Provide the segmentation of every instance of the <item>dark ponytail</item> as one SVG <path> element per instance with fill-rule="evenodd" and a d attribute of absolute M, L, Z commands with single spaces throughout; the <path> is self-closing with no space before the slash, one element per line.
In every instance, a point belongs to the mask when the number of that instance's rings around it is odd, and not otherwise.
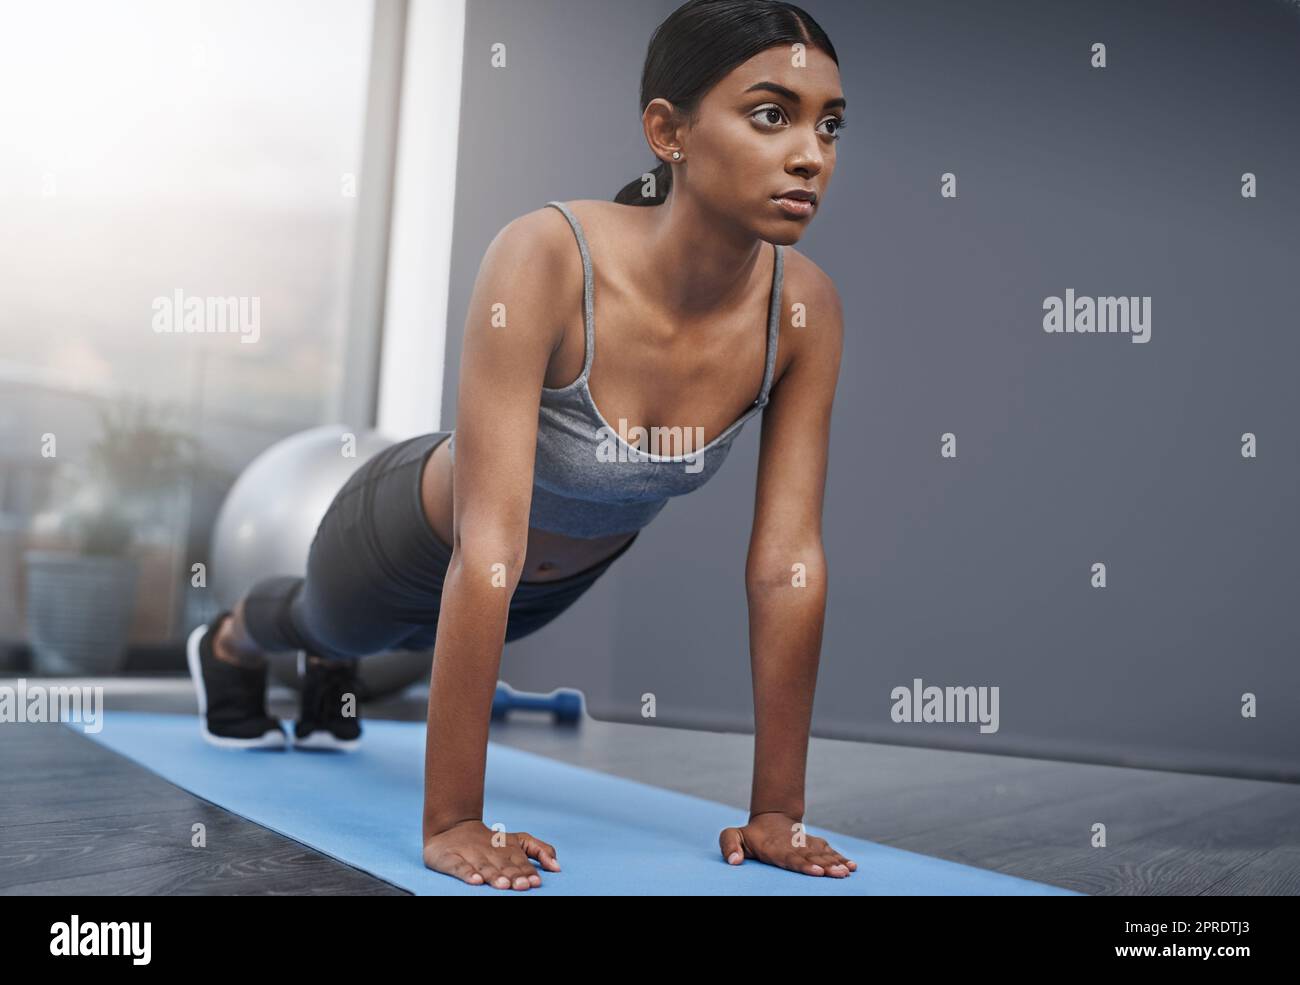
<path fill-rule="evenodd" d="M 694 122 L 702 98 L 716 83 L 738 65 L 769 47 L 799 43 L 821 50 L 838 64 L 837 56 L 827 35 L 807 13 L 790 3 L 773 0 L 688 0 L 659 25 L 649 42 L 640 85 L 640 112 L 655 98 L 667 99 L 690 122 Z M 638 206 L 662 205 L 673 186 L 671 163 L 660 161 L 657 166 L 625 185 L 614 198 L 615 203 Z"/>
<path fill-rule="evenodd" d="M 672 171 L 667 163 L 661 161 L 658 165 L 626 185 L 615 197 L 614 201 L 622 204 L 651 206 L 662 204 L 666 199 L 672 183 Z"/>

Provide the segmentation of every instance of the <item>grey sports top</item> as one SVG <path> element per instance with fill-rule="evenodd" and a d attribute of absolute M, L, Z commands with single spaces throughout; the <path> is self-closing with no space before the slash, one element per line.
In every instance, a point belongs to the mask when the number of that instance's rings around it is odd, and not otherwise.
<path fill-rule="evenodd" d="M 564 214 L 574 232 L 581 253 L 584 275 L 585 360 L 580 376 L 567 386 L 541 389 L 529 526 L 583 539 L 637 531 L 660 513 L 669 499 L 698 489 L 718 472 L 742 426 L 768 403 L 776 359 L 783 271 L 783 248 L 775 243 L 773 278 L 770 297 L 764 374 L 760 391 L 752 405 L 717 437 L 700 447 L 700 428 L 651 428 L 652 435 L 637 427 L 627 434 L 644 446 L 666 450 L 664 454 L 640 450 L 609 424 L 595 405 L 588 386 L 594 354 L 594 279 L 588 246 L 580 223 L 564 202 L 547 202 Z M 448 442 L 454 462 L 454 432 Z"/>

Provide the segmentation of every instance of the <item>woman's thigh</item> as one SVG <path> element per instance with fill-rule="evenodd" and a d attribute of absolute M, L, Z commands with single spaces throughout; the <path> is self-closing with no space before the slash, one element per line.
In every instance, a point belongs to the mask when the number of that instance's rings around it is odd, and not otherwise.
<path fill-rule="evenodd" d="M 435 432 L 389 446 L 362 465 L 339 490 L 317 529 L 308 557 L 306 577 L 297 602 L 300 616 L 310 634 L 335 650 L 357 656 L 398 648 L 403 640 L 424 626 L 436 624 L 440 591 L 451 554 L 429 529 L 419 498 L 419 471 L 428 454 L 451 432 Z"/>

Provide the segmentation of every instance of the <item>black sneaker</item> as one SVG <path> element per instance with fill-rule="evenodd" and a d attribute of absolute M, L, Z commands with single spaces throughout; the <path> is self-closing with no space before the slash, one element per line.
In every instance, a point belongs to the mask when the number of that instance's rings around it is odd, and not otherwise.
<path fill-rule="evenodd" d="M 359 710 L 361 687 L 357 672 L 357 660 L 337 660 L 317 661 L 307 659 L 306 651 L 299 651 L 299 672 L 301 687 L 300 715 L 294 727 L 294 747 L 306 749 L 328 749 L 352 751 L 358 747 L 361 733 Z"/>
<path fill-rule="evenodd" d="M 231 614 L 228 610 L 220 613 L 209 623 L 196 627 L 187 640 L 187 661 L 197 694 L 201 734 L 206 741 L 216 746 L 230 748 L 285 748 L 287 741 L 285 731 L 278 720 L 268 715 L 265 706 L 267 667 L 253 668 L 236 666 L 216 658 L 213 651 L 213 641 L 222 621 Z"/>

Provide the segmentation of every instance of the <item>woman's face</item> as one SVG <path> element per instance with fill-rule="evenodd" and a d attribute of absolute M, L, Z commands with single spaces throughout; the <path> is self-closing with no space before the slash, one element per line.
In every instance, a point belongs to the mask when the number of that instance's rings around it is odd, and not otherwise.
<path fill-rule="evenodd" d="M 714 86 L 701 102 L 696 124 L 681 135 L 686 168 L 681 190 L 704 210 L 719 213 L 748 229 L 761 239 L 786 245 L 798 241 L 822 202 L 836 164 L 837 131 L 845 113 L 838 66 L 819 49 L 769 48 L 737 67 Z M 811 193 L 817 197 L 814 203 L 779 200 L 792 189 Z M 675 180 L 673 194 L 680 190 Z"/>

